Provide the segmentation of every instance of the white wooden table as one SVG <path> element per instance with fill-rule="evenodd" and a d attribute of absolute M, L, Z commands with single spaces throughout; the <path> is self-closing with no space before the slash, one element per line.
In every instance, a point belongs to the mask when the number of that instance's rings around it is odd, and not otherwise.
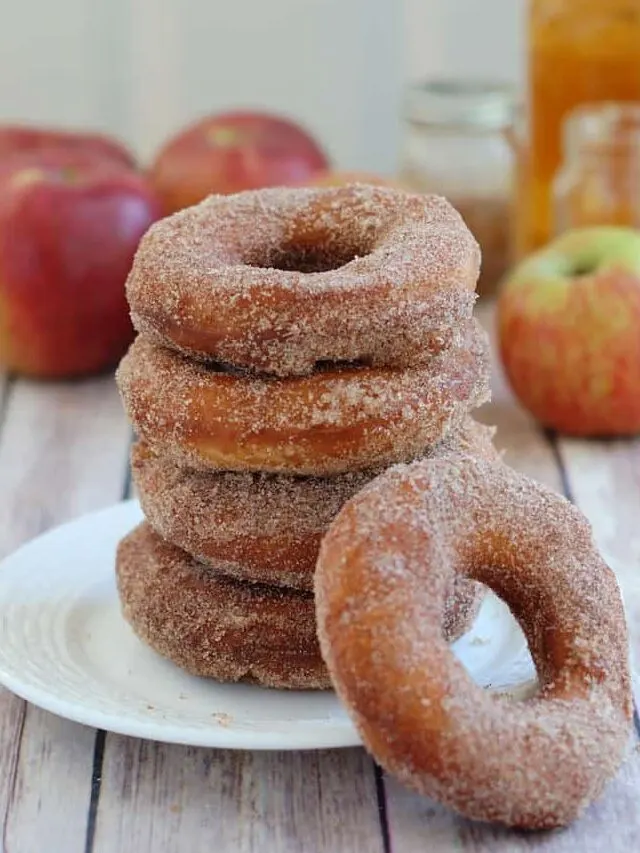
<path fill-rule="evenodd" d="M 605 797 L 569 830 L 541 835 L 514 833 L 469 823 L 430 802 L 408 793 L 381 773 L 362 749 L 290 753 L 249 753 L 190 748 L 141 741 L 90 729 L 52 716 L 0 689 L 0 853 L 258 853 L 416 853 L 548 851 L 554 853 L 632 853 L 640 850 L 640 751 L 637 746 Z M 0 378 L 0 557 L 55 524 L 122 499 L 128 492 L 127 458 L 130 434 L 111 378 L 66 385 L 45 385 Z M 569 495 L 592 520 L 599 543 L 618 572 L 627 603 L 636 657 L 640 660 L 640 441 L 596 443 L 561 439 L 542 433 L 512 401 L 496 368 L 493 403 L 482 411 L 481 419 L 498 424 L 497 444 L 506 450 L 506 462 Z"/>

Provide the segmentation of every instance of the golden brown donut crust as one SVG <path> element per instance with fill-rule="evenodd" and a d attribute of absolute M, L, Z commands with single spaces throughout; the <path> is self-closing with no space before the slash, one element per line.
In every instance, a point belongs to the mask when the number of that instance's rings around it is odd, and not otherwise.
<path fill-rule="evenodd" d="M 458 454 L 392 468 L 365 488 L 343 508 L 324 539 L 315 576 L 316 605 L 321 648 L 334 684 L 369 750 L 388 771 L 419 792 L 451 806 L 467 817 L 527 828 L 549 828 L 570 823 L 599 795 L 620 764 L 629 738 L 632 709 L 627 634 L 623 606 L 615 577 L 599 556 L 586 518 L 561 496 L 504 466 Z M 524 703 L 487 692 L 475 685 L 441 640 L 439 624 L 451 577 L 469 577 L 488 585 L 508 604 L 524 631 L 542 683 L 538 695 Z"/>
<path fill-rule="evenodd" d="M 356 184 L 338 188 L 263 189 L 230 196 L 216 196 L 154 224 L 141 241 L 126 287 L 135 327 L 146 335 L 193 356 L 281 376 L 311 373 L 319 361 L 362 361 L 371 365 L 404 367 L 422 363 L 428 355 L 441 351 L 455 339 L 454 329 L 472 314 L 480 258 L 479 247 L 458 213 L 443 198 L 406 193 L 395 189 Z"/>
<path fill-rule="evenodd" d="M 147 523 L 142 523 L 119 543 L 116 559 L 117 584 L 123 615 L 140 639 L 157 652 L 191 674 L 226 682 L 246 681 L 281 689 L 325 689 L 331 686 L 317 641 L 314 602 L 311 594 L 288 589 L 243 583 L 212 571 L 157 535 Z M 470 628 L 482 598 L 475 586 L 468 584 L 448 602 L 444 630 L 451 642 Z"/>
<path fill-rule="evenodd" d="M 200 469 L 281 473 L 321 476 L 379 467 L 416 457 L 424 448 L 438 442 L 461 423 L 468 411 L 489 398 L 488 345 L 486 335 L 474 320 L 470 323 L 464 346 L 451 349 L 422 366 L 403 370 L 384 368 L 345 367 L 306 376 L 277 379 L 223 371 L 188 359 L 139 335 L 120 365 L 116 376 L 126 411 L 136 430 L 152 449 L 177 463 Z"/>
<path fill-rule="evenodd" d="M 309 590 L 313 589 L 313 575 L 322 537 L 344 503 L 382 471 L 376 470 L 348 473 L 329 478 L 225 472 L 203 472 L 184 468 L 156 454 L 144 443 L 138 442 L 132 449 L 131 458 L 133 478 L 145 517 L 160 536 L 215 569 L 243 580 Z M 497 459 L 498 455 L 492 443 L 494 430 L 467 418 L 459 429 L 440 444 L 427 451 L 427 456 L 455 450 L 463 451 L 489 459 Z"/>

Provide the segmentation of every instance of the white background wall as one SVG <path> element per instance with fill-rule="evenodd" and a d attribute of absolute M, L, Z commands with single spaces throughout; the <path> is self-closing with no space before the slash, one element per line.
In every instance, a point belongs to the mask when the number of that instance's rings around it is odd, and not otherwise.
<path fill-rule="evenodd" d="M 405 42 L 406 72 L 410 78 L 442 74 L 467 75 L 476 74 L 483 77 L 520 83 L 523 73 L 523 54 L 527 0 L 404 0 L 405 14 Z"/>
<path fill-rule="evenodd" d="M 296 116 L 323 140 L 336 162 L 342 167 L 392 171 L 396 159 L 402 86 L 406 79 L 435 74 L 474 74 L 509 79 L 518 79 L 521 20 L 525 0 L 54 0 L 0 0 L 0 120 L 19 120 L 105 129 L 121 135 L 146 158 L 169 133 L 201 114 L 233 106 L 261 106 Z"/>

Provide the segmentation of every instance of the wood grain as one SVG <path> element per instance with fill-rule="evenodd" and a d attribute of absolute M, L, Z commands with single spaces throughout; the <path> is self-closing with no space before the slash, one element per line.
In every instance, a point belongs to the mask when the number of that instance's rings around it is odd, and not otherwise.
<path fill-rule="evenodd" d="M 637 820 L 640 785 L 640 756 L 635 745 L 633 755 L 607 790 L 602 800 L 590 807 L 582 818 L 567 830 L 539 833 L 523 833 L 463 820 L 441 806 L 405 791 L 394 781 L 386 781 L 389 800 L 393 803 L 393 819 L 390 826 L 393 853 L 450 853 L 461 851 L 468 853 L 527 853 L 532 850 L 541 853 L 632 853 L 640 848 L 640 837 Z"/>
<path fill-rule="evenodd" d="M 640 662 L 640 441 L 590 442 L 566 439 L 558 439 L 559 452 L 563 461 L 569 488 L 576 503 L 590 519 L 598 545 L 618 577 L 627 609 L 636 662 Z"/>
<path fill-rule="evenodd" d="M 53 525 L 120 499 L 126 466 L 129 431 L 111 378 L 61 385 L 14 382 L 7 397 L 0 443 L 0 480 L 2 484 L 2 509 L 0 513 L 0 552 L 4 554 Z M 95 734 L 92 730 L 47 714 L 2 690 L 0 697 L 0 811 L 2 818 L 2 848 L 8 853 L 40 853 L 45 847 L 63 853 L 81 853 L 84 849 Z"/>
<path fill-rule="evenodd" d="M 382 853 L 373 769 L 363 750 L 279 753 L 209 750 L 142 742 L 109 735 L 102 771 L 102 786 L 93 851 L 99 853 L 128 849 L 141 853 L 171 853 L 184 847 L 191 853 L 208 853 L 212 850 L 239 853 L 312 853 L 333 853 L 344 850 L 353 853 Z"/>
<path fill-rule="evenodd" d="M 120 497 L 127 466 L 127 451 L 130 434 L 114 384 L 109 377 L 88 382 L 64 384 L 41 384 L 20 381 L 13 384 L 8 397 L 0 441 L 0 475 L 2 483 L 2 511 L 0 515 L 0 552 L 5 555 L 20 544 L 54 525 L 113 502 Z"/>

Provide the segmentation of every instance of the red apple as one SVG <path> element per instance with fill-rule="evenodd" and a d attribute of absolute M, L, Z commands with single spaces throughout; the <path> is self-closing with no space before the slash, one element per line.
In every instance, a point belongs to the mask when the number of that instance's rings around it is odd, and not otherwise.
<path fill-rule="evenodd" d="M 502 286 L 498 306 L 499 339 L 501 355 L 510 384 L 523 405 L 545 426 L 576 436 L 623 436 L 640 432 L 640 232 L 622 227 L 593 227 L 568 232 L 520 264 Z"/>
<path fill-rule="evenodd" d="M 302 182 L 309 176 L 327 167 L 327 157 L 309 134 L 291 121 L 264 113 L 232 112 L 206 118 L 184 130 L 166 144 L 158 154 L 150 170 L 151 180 L 161 197 L 165 213 L 169 214 L 198 202 L 212 193 L 229 194 L 244 190 Z"/>
<path fill-rule="evenodd" d="M 160 215 L 159 201 L 142 176 L 109 161 L 93 160 L 82 162 L 72 152 L 50 151 L 36 155 L 15 156 L 0 164 L 0 365 L 11 372 L 38 377 L 69 377 L 97 372 L 116 364 L 133 337 L 125 295 L 125 281 L 141 236 Z"/>
<path fill-rule="evenodd" d="M 0 162 L 12 155 L 22 153 L 36 154 L 53 150 L 77 154 L 81 157 L 105 159 L 129 168 L 135 168 L 136 164 L 133 155 L 120 142 L 100 134 L 69 131 L 51 128 L 40 128 L 16 125 L 0 125 Z"/>

